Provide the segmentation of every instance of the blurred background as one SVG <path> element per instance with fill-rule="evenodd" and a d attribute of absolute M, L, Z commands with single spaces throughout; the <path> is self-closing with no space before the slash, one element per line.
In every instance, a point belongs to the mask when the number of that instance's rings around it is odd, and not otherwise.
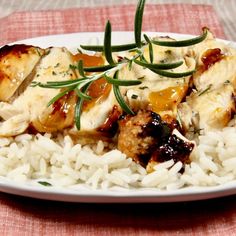
<path fill-rule="evenodd" d="M 136 4 L 138 0 L 0 0 L 0 17 L 4 17 L 10 14 L 15 11 L 29 11 L 40 10 L 57 9 L 61 9 L 79 7 L 98 7 L 115 5 L 124 4 Z M 224 28 L 225 33 L 228 39 L 236 41 L 236 4 L 235 6 L 236 0 L 147 0 L 147 3 L 158 4 L 178 3 L 195 4 L 203 4 L 212 5 L 217 13 L 219 17 L 221 23 Z"/>

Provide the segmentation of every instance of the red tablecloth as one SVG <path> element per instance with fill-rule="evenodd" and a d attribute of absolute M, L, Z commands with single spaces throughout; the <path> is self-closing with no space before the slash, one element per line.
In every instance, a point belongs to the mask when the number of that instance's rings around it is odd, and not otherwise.
<path fill-rule="evenodd" d="M 202 201 L 182 203 L 150 204 L 86 204 L 55 202 L 31 199 L 0 193 L 0 235 L 131 235 L 202 235 L 228 235 L 236 235 L 236 200 L 235 196 L 225 198 Z M 114 30 L 133 30 L 133 22 L 135 6 L 116 6 L 118 7 L 75 9 L 70 9 L 61 11 L 17 12 L 7 17 L 0 19 L 0 45 L 19 39 L 43 35 L 84 31 L 103 31 L 106 19 L 110 18 Z M 149 31 L 159 31 L 198 34 L 203 26 L 207 26 L 219 37 L 224 38 L 224 32 L 212 7 L 204 5 L 165 4 L 167 5 L 146 5 L 143 29 Z"/>
<path fill-rule="evenodd" d="M 104 31 L 106 20 L 110 19 L 113 30 L 132 31 L 135 11 L 135 6 L 127 5 L 119 6 L 100 8 L 86 8 L 50 11 L 17 12 L 7 17 L 0 19 L 0 45 L 20 39 L 29 38 L 43 35 L 69 33 L 73 32 Z M 203 5 L 173 4 L 166 4 L 162 5 L 146 5 L 143 22 L 143 30 L 149 31 L 170 32 L 196 34 L 200 34 L 202 26 L 207 26 L 214 32 L 217 37 L 224 37 L 224 32 L 219 22 L 217 15 L 211 6 Z"/>

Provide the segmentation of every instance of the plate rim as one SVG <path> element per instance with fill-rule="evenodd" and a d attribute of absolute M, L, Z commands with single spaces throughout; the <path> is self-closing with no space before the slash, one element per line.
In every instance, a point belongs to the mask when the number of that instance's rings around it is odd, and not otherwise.
<path fill-rule="evenodd" d="M 113 203 L 153 203 L 193 201 L 211 199 L 220 197 L 224 197 L 236 194 L 236 180 L 231 181 L 224 184 L 213 186 L 194 186 L 186 187 L 181 189 L 173 190 L 160 190 L 152 188 L 132 189 L 122 192 L 110 190 L 94 189 L 87 189 L 83 188 L 82 191 L 80 188 L 74 189 L 70 187 L 64 188 L 66 187 L 52 186 L 49 187 L 33 185 L 25 183 L 20 183 L 11 180 L 6 177 L 0 176 L 0 191 L 11 194 L 39 199 L 59 201 L 67 202 L 71 202 L 106 203 L 106 202 Z"/>
<path fill-rule="evenodd" d="M 0 191 L 11 194 L 34 198 L 47 200 L 51 200 L 71 202 L 106 203 L 138 203 L 146 203 L 175 202 L 190 201 L 208 199 L 232 195 L 236 194 L 236 180 L 231 181 L 224 184 L 216 185 L 214 186 L 198 187 L 193 186 L 175 190 L 150 190 L 150 188 L 146 189 L 137 189 L 134 191 L 128 189 L 123 192 L 116 192 L 108 190 L 98 190 L 88 189 L 84 192 L 80 192 L 67 187 L 50 187 L 31 185 L 24 183 L 18 183 L 5 177 L 0 176 Z M 77 37 L 82 35 L 86 37 L 89 35 L 95 35 L 100 38 L 105 32 L 79 32 L 75 33 L 57 34 L 28 38 L 9 43 L 6 45 L 21 44 L 28 44 L 32 41 L 31 45 L 38 46 L 36 42 L 47 39 L 49 41 L 55 39 L 67 37 Z M 167 32 L 163 32 L 145 31 L 144 33 L 151 35 L 165 36 L 166 35 L 177 38 L 186 38 L 196 36 L 191 34 L 186 34 Z M 132 36 L 134 31 L 114 31 L 112 35 L 123 34 Z M 233 46 L 231 47 L 236 47 L 236 42 L 216 38 L 219 41 Z M 71 50 L 67 45 L 67 41 L 64 46 Z M 80 39 L 78 42 L 78 48 Z"/>

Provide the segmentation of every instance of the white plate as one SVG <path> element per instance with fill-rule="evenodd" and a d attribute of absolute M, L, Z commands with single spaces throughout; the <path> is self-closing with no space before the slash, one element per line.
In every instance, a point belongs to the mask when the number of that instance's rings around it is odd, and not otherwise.
<path fill-rule="evenodd" d="M 134 190 L 120 189 L 115 191 L 107 190 L 94 190 L 83 187 L 77 187 L 77 189 L 39 186 L 35 186 L 30 182 L 23 184 L 14 182 L 4 177 L 0 177 L 0 191 L 13 194 L 30 197 L 42 199 L 75 202 L 104 202 L 109 203 L 116 202 L 125 203 L 148 202 L 169 202 L 188 201 L 213 198 L 236 194 L 236 180 L 226 184 L 212 187 L 190 187 L 172 191 L 152 189 L 140 189 Z M 14 43 L 20 43 L 29 44 L 45 48 L 52 46 L 66 47 L 72 51 L 76 51 L 80 44 L 102 44 L 103 40 L 103 33 L 92 33 L 79 33 L 60 35 L 54 35 L 23 40 Z M 132 32 L 113 32 L 112 37 L 113 44 L 120 44 L 130 42 L 132 42 L 134 37 Z M 189 35 L 185 35 L 166 33 L 158 33 L 148 32 L 147 34 L 151 36 L 157 35 L 168 35 L 174 38 L 184 38 L 189 37 Z M 236 47 L 235 43 L 224 41 L 224 42 L 229 43 L 232 47 Z"/>

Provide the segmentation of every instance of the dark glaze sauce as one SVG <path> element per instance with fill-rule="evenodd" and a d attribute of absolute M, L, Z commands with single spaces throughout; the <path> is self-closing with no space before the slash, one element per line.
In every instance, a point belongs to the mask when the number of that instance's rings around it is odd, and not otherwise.
<path fill-rule="evenodd" d="M 167 123 L 162 121 L 161 116 L 154 112 L 151 112 L 151 121 L 146 124 L 142 126 L 142 133 L 138 135 L 141 137 L 144 137 L 149 136 L 160 139 L 160 140 L 164 139 L 171 134 L 171 130 L 168 124 Z"/>
<path fill-rule="evenodd" d="M 152 120 L 143 127 L 143 131 L 142 136 L 150 136 L 155 137 L 156 141 L 154 148 L 149 149 L 152 153 L 148 154 L 151 155 L 151 160 L 157 162 L 163 162 L 172 159 L 176 162 L 180 161 L 184 163 L 189 162 L 189 156 L 192 150 L 193 150 L 194 144 L 189 142 L 186 142 L 179 138 L 174 134 L 171 133 L 175 128 L 179 129 L 178 123 L 176 122 L 167 123 L 161 120 L 161 118 L 157 113 L 151 112 Z"/>
<path fill-rule="evenodd" d="M 97 127 L 97 131 L 102 132 L 104 136 L 112 137 L 117 133 L 118 127 L 118 121 L 121 115 L 121 111 L 119 110 L 117 105 L 115 105 L 112 110 L 108 115 L 108 116 L 103 125 L 101 125 L 98 129 Z"/>
<path fill-rule="evenodd" d="M 156 162 L 162 162 L 167 161 L 173 159 L 175 162 L 180 161 L 183 163 L 188 163 L 189 161 L 189 156 L 194 147 L 194 144 L 189 142 L 186 142 L 179 138 L 174 134 L 173 134 L 168 137 L 168 138 L 158 149 L 154 152 L 152 156 L 152 160 Z"/>
<path fill-rule="evenodd" d="M 204 66 L 202 67 L 203 71 L 207 70 L 213 65 L 217 62 L 223 59 L 224 58 L 224 54 L 220 51 L 222 50 L 218 48 L 213 48 L 215 49 L 209 49 L 206 51 L 204 53 L 201 58 L 202 61 Z"/>
<path fill-rule="evenodd" d="M 16 43 L 16 45 L 12 45 L 12 46 L 7 45 L 1 48 L 0 51 L 0 59 L 5 56 L 9 54 L 10 53 L 15 56 L 20 57 L 21 54 L 28 53 L 28 52 L 32 47 L 33 49 L 33 46 L 21 44 L 17 45 Z"/>
<path fill-rule="evenodd" d="M 141 110 L 134 116 L 129 115 L 123 116 L 122 115 L 122 119 L 119 123 L 120 127 L 120 133 L 118 136 L 118 148 L 129 156 L 133 158 L 133 160 L 145 167 L 152 162 L 163 162 L 172 159 L 176 162 L 180 161 L 184 163 L 190 162 L 189 157 L 190 154 L 193 149 L 194 145 L 192 142 L 187 141 L 183 140 L 173 133 L 173 130 L 176 129 L 181 133 L 181 128 L 176 120 L 170 120 L 170 123 L 169 123 L 162 119 L 160 115 L 154 112 L 145 110 Z"/>

